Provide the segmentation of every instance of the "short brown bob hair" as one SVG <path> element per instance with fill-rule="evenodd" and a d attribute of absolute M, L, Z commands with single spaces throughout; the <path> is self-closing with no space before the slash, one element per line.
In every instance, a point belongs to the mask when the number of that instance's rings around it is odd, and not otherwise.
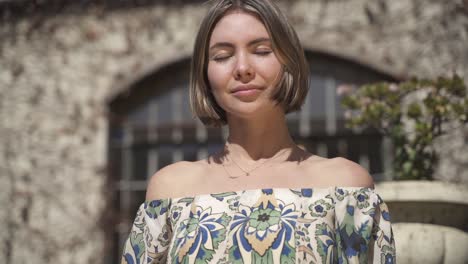
<path fill-rule="evenodd" d="M 283 74 L 278 84 L 280 88 L 273 95 L 271 99 L 282 105 L 286 114 L 295 111 L 300 110 L 308 91 L 308 79 L 309 71 L 304 52 L 296 33 L 285 17 L 276 5 L 269 0 L 217 0 L 209 10 L 202 22 L 195 41 L 190 73 L 190 103 L 192 111 L 206 126 L 220 127 L 227 124 L 226 112 L 219 106 L 210 90 L 207 73 L 209 41 L 213 30 L 217 23 L 228 11 L 235 10 L 240 10 L 254 15 L 260 19 L 268 32 L 271 39 L 274 52 L 283 67 Z"/>

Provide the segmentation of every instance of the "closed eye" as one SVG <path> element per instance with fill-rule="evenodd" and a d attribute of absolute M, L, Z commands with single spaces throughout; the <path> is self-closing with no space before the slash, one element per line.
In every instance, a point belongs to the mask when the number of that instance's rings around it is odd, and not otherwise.
<path fill-rule="evenodd" d="M 230 56 L 218 56 L 213 58 L 211 59 L 217 62 L 222 62 L 228 59 Z"/>
<path fill-rule="evenodd" d="M 262 56 L 266 56 L 272 53 L 272 51 L 266 50 L 264 51 L 256 51 L 255 54 Z"/>
<path fill-rule="evenodd" d="M 211 59 L 214 61 L 217 62 L 223 62 L 230 58 L 232 56 L 230 55 L 220 55 L 219 56 L 215 56 Z M 273 52 L 270 50 L 257 50 L 259 51 L 255 51 L 254 54 L 261 56 L 267 56 Z"/>

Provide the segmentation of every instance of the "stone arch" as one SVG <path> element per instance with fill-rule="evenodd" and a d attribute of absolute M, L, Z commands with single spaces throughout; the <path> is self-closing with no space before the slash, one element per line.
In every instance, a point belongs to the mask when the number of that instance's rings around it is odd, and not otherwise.
<path fill-rule="evenodd" d="M 146 102 L 150 97 L 157 96 L 167 91 L 164 89 L 150 89 L 151 85 L 156 83 L 163 87 L 175 83 L 180 83 L 189 79 L 188 73 L 190 66 L 190 56 L 184 55 L 168 61 L 160 62 L 149 66 L 140 71 L 139 73 L 124 80 L 115 85 L 115 92 L 108 97 L 107 104 L 111 113 L 119 113 L 121 114 L 127 111 L 131 111 L 136 106 Z M 176 79 L 170 74 L 179 73 L 182 72 L 187 72 L 187 75 L 178 75 Z"/>
<path fill-rule="evenodd" d="M 145 68 L 137 74 L 120 81 L 113 86 L 114 93 L 109 94 L 107 104 L 111 112 L 120 112 L 123 110 L 131 110 L 133 105 L 145 102 L 145 98 L 147 99 L 152 96 L 156 96 L 165 90 L 152 90 L 144 88 L 156 82 L 162 85 L 172 83 L 179 80 L 171 78 L 170 73 L 185 71 L 188 73 L 191 59 L 189 54 L 182 54 L 184 55 L 165 61 L 156 63 Z M 408 79 L 406 75 L 386 65 L 376 62 L 371 59 L 366 57 L 349 54 L 343 51 L 339 52 L 324 47 L 312 45 L 304 45 L 305 53 L 308 61 L 314 64 L 314 58 L 318 58 L 322 60 L 332 60 L 335 64 L 344 63 L 351 65 L 359 70 L 370 72 L 374 75 L 381 77 L 381 80 L 399 82 Z M 185 77 L 182 75 L 180 80 L 188 80 L 189 77 L 187 73 Z M 312 75 L 316 67 L 312 67 L 311 71 Z"/>
<path fill-rule="evenodd" d="M 352 53 L 344 49 L 338 50 L 333 47 L 328 47 L 321 45 L 317 45 L 305 42 L 303 46 L 307 54 L 311 54 L 324 56 L 347 62 L 360 67 L 365 68 L 374 72 L 382 76 L 387 80 L 398 82 L 406 80 L 409 76 L 407 74 L 396 68 L 391 66 L 390 64 L 379 61 L 365 54 L 360 54 Z"/>

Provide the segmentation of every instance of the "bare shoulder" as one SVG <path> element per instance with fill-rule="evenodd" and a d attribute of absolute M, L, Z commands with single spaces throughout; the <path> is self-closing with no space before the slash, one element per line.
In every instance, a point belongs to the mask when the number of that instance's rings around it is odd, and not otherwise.
<path fill-rule="evenodd" d="M 151 177 L 147 187 L 146 198 L 147 201 L 164 198 L 174 197 L 178 197 L 188 189 L 190 188 L 199 181 L 197 176 L 202 174 L 203 167 L 198 162 L 180 161 L 166 166 L 160 169 Z"/>
<path fill-rule="evenodd" d="M 360 165 L 352 161 L 345 158 L 339 157 L 329 159 L 320 157 L 315 157 L 315 159 L 308 163 L 310 165 L 307 169 L 308 175 L 313 175 L 314 185 L 321 186 L 330 186 L 353 187 L 373 187 L 374 185 L 373 180 L 367 170 Z"/>
<path fill-rule="evenodd" d="M 363 167 L 357 163 L 342 157 L 336 157 L 328 160 L 326 166 L 327 170 L 332 176 L 331 178 L 336 186 L 361 187 L 374 187 L 374 183 L 372 178 L 368 171 Z"/>

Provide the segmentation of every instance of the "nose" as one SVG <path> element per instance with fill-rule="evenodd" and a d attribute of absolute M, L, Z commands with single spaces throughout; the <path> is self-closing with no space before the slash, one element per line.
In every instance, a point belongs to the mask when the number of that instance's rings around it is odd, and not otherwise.
<path fill-rule="evenodd" d="M 255 77 L 255 73 L 254 69 L 250 63 L 248 57 L 244 54 L 240 54 L 238 57 L 235 69 L 234 70 L 234 76 L 235 80 L 240 81 L 243 83 L 247 83 L 254 79 Z"/>

